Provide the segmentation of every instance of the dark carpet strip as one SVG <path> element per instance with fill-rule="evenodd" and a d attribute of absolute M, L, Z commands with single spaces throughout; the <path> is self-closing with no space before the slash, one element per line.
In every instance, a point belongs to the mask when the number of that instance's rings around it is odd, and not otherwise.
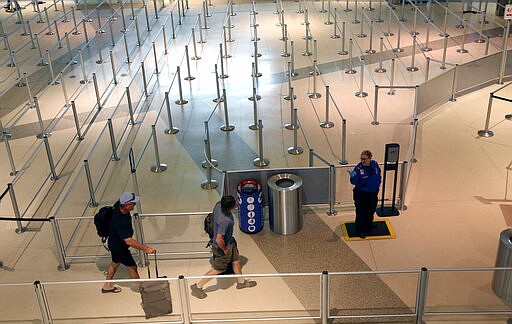
<path fill-rule="evenodd" d="M 305 215 L 304 226 L 301 231 L 293 235 L 277 235 L 266 225 L 260 233 L 252 235 L 254 241 L 279 273 L 296 273 L 321 272 L 325 270 L 332 272 L 359 271 L 368 271 L 372 270 L 340 239 L 341 230 L 332 231 L 315 213 Z M 332 276 L 330 282 L 330 315 L 389 314 L 412 313 L 413 311 L 376 275 L 352 275 L 350 276 Z M 285 277 L 285 281 L 306 309 L 313 315 L 318 315 L 319 303 L 319 280 L 310 276 L 303 280 L 296 277 Z M 336 320 L 335 323 L 380 323 L 384 322 L 403 323 L 411 322 L 412 319 L 386 318 L 367 319 L 352 319 Z"/>

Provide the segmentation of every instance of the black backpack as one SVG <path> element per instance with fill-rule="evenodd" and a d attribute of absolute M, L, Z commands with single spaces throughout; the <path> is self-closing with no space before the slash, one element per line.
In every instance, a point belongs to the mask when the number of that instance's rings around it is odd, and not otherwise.
<path fill-rule="evenodd" d="M 208 213 L 206 217 L 204 219 L 204 231 L 208 234 L 209 238 L 209 243 L 205 246 L 208 247 L 212 244 L 213 240 L 214 230 L 214 217 L 213 213 Z"/>
<path fill-rule="evenodd" d="M 100 209 L 94 217 L 94 223 L 96 227 L 98 237 L 101 237 L 102 243 L 106 242 L 110 233 L 110 226 L 111 220 L 114 210 L 113 206 L 105 206 Z"/>

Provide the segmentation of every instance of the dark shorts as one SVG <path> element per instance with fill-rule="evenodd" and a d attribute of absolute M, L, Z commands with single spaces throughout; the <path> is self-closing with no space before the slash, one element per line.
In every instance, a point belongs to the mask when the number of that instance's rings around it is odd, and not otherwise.
<path fill-rule="evenodd" d="M 212 257 L 211 262 L 213 269 L 223 272 L 228 269 L 231 262 L 239 260 L 239 252 L 237 247 L 237 243 L 234 239 L 233 242 L 229 247 L 230 253 L 226 255 L 219 247 L 212 246 L 212 250 L 213 254 Z"/>
<path fill-rule="evenodd" d="M 128 249 L 111 249 L 111 254 L 112 262 L 116 263 L 120 263 L 128 267 L 131 267 L 136 266 L 135 259 L 134 261 L 133 257 Z"/>

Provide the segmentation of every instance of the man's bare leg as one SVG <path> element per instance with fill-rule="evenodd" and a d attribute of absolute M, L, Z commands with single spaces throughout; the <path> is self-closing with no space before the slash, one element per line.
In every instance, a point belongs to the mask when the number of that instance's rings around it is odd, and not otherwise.
<path fill-rule="evenodd" d="M 121 263 L 111 263 L 108 268 L 107 273 L 106 280 L 112 280 L 120 264 Z M 110 282 L 105 282 L 103 286 L 103 289 L 108 290 L 110 290 L 114 288 L 113 284 Z"/>

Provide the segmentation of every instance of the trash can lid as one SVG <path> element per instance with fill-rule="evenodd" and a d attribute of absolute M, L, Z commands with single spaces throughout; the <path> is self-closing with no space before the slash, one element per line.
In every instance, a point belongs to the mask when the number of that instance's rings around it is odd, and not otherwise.
<path fill-rule="evenodd" d="M 303 183 L 301 178 L 296 175 L 288 173 L 284 173 L 282 174 L 276 174 L 268 179 L 268 186 L 272 189 L 280 191 L 296 190 L 297 188 L 301 187 Z"/>
<path fill-rule="evenodd" d="M 244 180 L 238 184 L 237 189 L 238 193 L 240 193 L 246 195 L 252 195 L 261 191 L 261 184 L 253 180 Z"/>

